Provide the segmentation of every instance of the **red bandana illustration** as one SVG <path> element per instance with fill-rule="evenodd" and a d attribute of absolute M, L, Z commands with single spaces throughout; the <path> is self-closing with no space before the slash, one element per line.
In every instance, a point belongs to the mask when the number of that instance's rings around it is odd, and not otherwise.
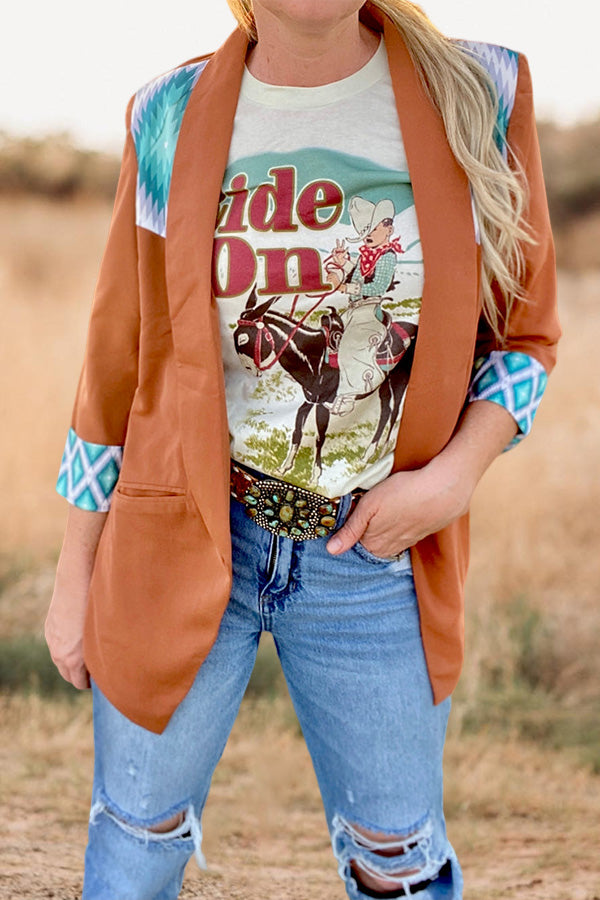
<path fill-rule="evenodd" d="M 373 249 L 364 244 L 359 247 L 360 259 L 360 269 L 362 277 L 367 277 L 372 274 L 379 259 L 386 253 L 391 250 L 398 254 L 405 253 L 399 239 L 392 240 Z"/>

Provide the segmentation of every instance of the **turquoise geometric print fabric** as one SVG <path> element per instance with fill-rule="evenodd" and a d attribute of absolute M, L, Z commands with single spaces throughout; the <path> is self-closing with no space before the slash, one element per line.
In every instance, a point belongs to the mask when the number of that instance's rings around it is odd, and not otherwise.
<path fill-rule="evenodd" d="M 479 42 L 467 41 L 458 41 L 464 48 L 469 51 L 490 75 L 495 85 L 498 98 L 497 131 L 497 144 L 506 157 L 506 134 L 515 99 L 517 85 L 519 61 L 519 54 L 514 51 L 497 45 Z"/>
<path fill-rule="evenodd" d="M 482 399 L 494 402 L 504 407 L 513 416 L 520 430 L 506 450 L 515 445 L 529 433 L 547 383 L 547 375 L 542 365 L 535 358 L 521 352 L 492 351 L 489 355 L 480 358 L 476 361 L 468 397 L 469 402 Z"/>
<path fill-rule="evenodd" d="M 132 112 L 131 130 L 135 145 L 138 163 L 138 177 L 136 203 L 136 224 L 164 237 L 166 233 L 166 224 L 169 192 L 174 156 L 182 120 L 191 92 L 207 61 L 203 61 L 182 67 L 152 81 L 137 92 Z"/>
<path fill-rule="evenodd" d="M 108 446 L 82 441 L 71 427 L 68 434 L 57 481 L 56 490 L 71 503 L 79 508 L 91 511 L 107 512 L 110 506 L 110 500 L 121 469 L 123 450 L 122 446 Z"/>

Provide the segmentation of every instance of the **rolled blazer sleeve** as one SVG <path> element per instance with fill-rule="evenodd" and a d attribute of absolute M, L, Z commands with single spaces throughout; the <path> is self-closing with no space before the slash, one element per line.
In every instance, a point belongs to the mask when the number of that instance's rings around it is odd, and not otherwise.
<path fill-rule="evenodd" d="M 110 228 L 93 300 L 83 364 L 76 393 L 71 424 L 59 473 L 57 491 L 75 505 L 91 510 L 106 511 L 119 474 L 130 409 L 138 381 L 138 354 L 140 323 L 136 213 L 137 158 L 131 130 L 132 96 L 126 111 L 127 132 Z"/>
<path fill-rule="evenodd" d="M 519 433 L 506 449 L 513 446 L 528 434 L 546 386 L 547 377 L 556 363 L 556 345 L 561 333 L 558 316 L 555 254 L 536 126 L 530 70 L 526 57 L 520 53 L 515 102 L 508 126 L 507 137 L 509 163 L 517 161 L 522 168 L 528 191 L 526 218 L 535 241 L 524 245 L 523 300 L 515 303 L 511 311 L 506 342 L 500 346 L 482 315 L 476 343 L 475 362 L 468 401 L 486 399 L 504 406 L 514 417 L 519 427 Z M 500 310 L 504 312 L 504 304 L 499 290 L 494 289 Z"/>

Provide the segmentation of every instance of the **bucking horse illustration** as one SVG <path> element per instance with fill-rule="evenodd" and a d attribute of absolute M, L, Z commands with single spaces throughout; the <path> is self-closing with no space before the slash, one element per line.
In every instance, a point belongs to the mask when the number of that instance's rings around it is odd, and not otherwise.
<path fill-rule="evenodd" d="M 336 352 L 344 327 L 342 319 L 333 306 L 321 315 L 319 328 L 310 327 L 305 322 L 312 309 L 298 320 L 272 309 L 281 296 L 272 296 L 259 304 L 254 287 L 233 335 L 236 351 L 246 369 L 258 376 L 278 363 L 302 388 L 305 399 L 298 409 L 288 454 L 277 474 L 282 477 L 293 468 L 300 446 L 306 421 L 311 411 L 315 408 L 316 428 L 315 454 L 310 484 L 317 486 L 322 470 L 322 451 L 339 382 Z M 388 329 L 378 347 L 377 364 L 390 374 L 379 387 L 380 413 L 378 424 L 364 458 L 375 460 L 385 448 L 397 420 L 401 401 L 408 383 L 414 348 L 417 326 L 409 322 L 393 322 L 389 313 L 383 312 Z M 367 397 L 368 393 L 357 395 L 356 399 Z"/>

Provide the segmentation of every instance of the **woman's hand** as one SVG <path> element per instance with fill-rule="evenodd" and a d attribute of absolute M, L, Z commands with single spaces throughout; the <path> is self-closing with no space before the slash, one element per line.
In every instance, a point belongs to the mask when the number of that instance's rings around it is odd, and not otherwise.
<path fill-rule="evenodd" d="M 366 493 L 347 522 L 327 543 L 327 550 L 334 554 L 343 553 L 360 540 L 368 550 L 377 556 L 386 557 L 397 555 L 423 538 L 443 528 L 468 510 L 472 494 L 480 478 L 492 461 L 508 444 L 517 431 L 516 421 L 509 412 L 498 404 L 485 400 L 479 400 L 468 404 L 455 434 L 443 450 L 421 469 L 395 473 Z"/>
<path fill-rule="evenodd" d="M 360 501 L 352 515 L 326 546 L 329 551 L 336 554 L 345 552 L 359 540 L 368 551 L 379 557 L 389 557 L 397 555 L 429 534 L 438 531 L 467 511 L 475 484 L 472 478 L 440 463 L 439 456 L 422 469 L 395 473 L 368 491 Z"/>
<path fill-rule="evenodd" d="M 107 514 L 83 510 L 70 506 L 65 537 L 58 565 L 55 586 L 45 625 L 45 636 L 52 659 L 63 678 L 79 689 L 90 688 L 89 674 L 83 660 L 83 634 L 89 588 L 96 552 Z"/>
<path fill-rule="evenodd" d="M 89 675 L 83 659 L 83 632 L 89 586 L 89 578 L 80 583 L 73 583 L 57 575 L 54 591 L 45 624 L 45 637 L 53 661 L 63 678 L 79 689 L 85 689 L 90 687 Z"/>

